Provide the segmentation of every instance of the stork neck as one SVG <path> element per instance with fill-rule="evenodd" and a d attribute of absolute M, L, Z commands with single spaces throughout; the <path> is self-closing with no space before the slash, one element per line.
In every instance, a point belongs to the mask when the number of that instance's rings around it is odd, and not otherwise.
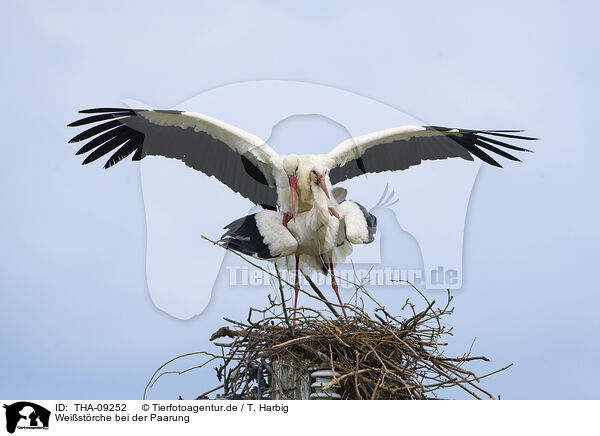
<path fill-rule="evenodd" d="M 309 213 L 309 226 L 314 232 L 327 223 L 329 218 L 328 199 L 322 189 L 317 185 L 311 186 L 313 195 L 313 204 L 311 210 L 307 213 Z"/>
<path fill-rule="evenodd" d="M 314 184 L 311 186 L 313 195 L 314 202 L 313 203 L 313 207 L 316 208 L 328 210 L 328 199 L 323 190 L 320 186 Z"/>

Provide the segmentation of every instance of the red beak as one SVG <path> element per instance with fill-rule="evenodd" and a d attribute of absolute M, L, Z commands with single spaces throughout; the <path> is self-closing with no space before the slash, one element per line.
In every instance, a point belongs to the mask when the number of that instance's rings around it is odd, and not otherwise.
<path fill-rule="evenodd" d="M 330 198 L 330 197 L 326 183 L 323 175 L 317 177 L 317 183 L 322 189 L 328 198 Z"/>
<path fill-rule="evenodd" d="M 296 206 L 297 194 L 297 177 L 295 176 L 290 176 L 289 178 L 289 182 L 291 191 L 292 203 L 292 210 L 293 220 L 295 221 Z"/>

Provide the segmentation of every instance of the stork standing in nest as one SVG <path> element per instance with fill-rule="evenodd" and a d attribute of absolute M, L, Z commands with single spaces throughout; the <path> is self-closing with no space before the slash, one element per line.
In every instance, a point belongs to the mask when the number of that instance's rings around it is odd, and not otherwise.
<path fill-rule="evenodd" d="M 294 291 L 294 324 L 295 324 L 299 287 L 299 268 L 306 274 L 315 271 L 330 275 L 333 288 L 346 319 L 347 315 L 339 290 L 335 275 L 334 264 L 343 261 L 352 251 L 352 244 L 370 243 L 374 240 L 376 229 L 376 218 L 363 207 L 357 203 L 345 200 L 345 190 L 337 188 L 331 197 L 325 178 L 325 173 L 314 167 L 305 174 L 300 173 L 300 179 L 310 190 L 310 209 L 293 215 L 292 220 L 284 218 L 284 225 L 280 214 L 274 211 L 266 210 L 239 219 L 224 227 L 229 230 L 223 235 L 220 241 L 224 247 L 261 259 L 276 261 L 285 260 L 286 266 L 293 262 L 295 274 Z"/>

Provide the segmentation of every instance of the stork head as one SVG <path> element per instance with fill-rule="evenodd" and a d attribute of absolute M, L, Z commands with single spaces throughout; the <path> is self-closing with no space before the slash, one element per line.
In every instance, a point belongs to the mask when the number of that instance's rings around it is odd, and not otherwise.
<path fill-rule="evenodd" d="M 319 166 L 315 166 L 310 173 L 310 179 L 312 183 L 320 187 L 324 192 L 328 199 L 331 195 L 329 194 L 325 177 L 327 174 L 327 169 Z"/>
<path fill-rule="evenodd" d="M 288 178 L 291 192 L 292 204 L 292 211 L 294 222 L 295 220 L 296 207 L 297 193 L 297 180 L 299 164 L 299 160 L 298 156 L 294 155 L 289 155 L 284 157 L 283 162 L 283 168 Z"/>

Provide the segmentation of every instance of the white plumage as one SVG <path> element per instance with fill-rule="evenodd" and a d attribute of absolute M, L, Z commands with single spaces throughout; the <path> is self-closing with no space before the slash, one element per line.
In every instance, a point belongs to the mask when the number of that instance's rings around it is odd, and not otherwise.
<path fill-rule="evenodd" d="M 309 180 L 309 187 L 312 199 L 312 206 L 309 210 L 298 213 L 286 226 L 282 223 L 280 215 L 272 211 L 263 211 L 236 221 L 225 227 L 229 229 L 221 239 L 222 244 L 231 249 L 258 257 L 276 261 L 288 270 L 293 269 L 295 273 L 294 321 L 299 289 L 299 269 L 305 272 L 318 271 L 331 274 L 332 285 L 344 314 L 347 317 L 339 292 L 333 266 L 338 262 L 342 262 L 352 251 L 352 244 L 368 243 L 373 241 L 376 223 L 376 219 L 358 204 L 351 201 L 342 201 L 339 205 L 334 198 L 330 198 L 328 189 L 324 184 L 324 176 L 313 173 Z M 337 211 L 335 216 L 331 210 L 332 204 Z"/>
<path fill-rule="evenodd" d="M 281 214 L 275 211 L 265 210 L 255 214 L 256 226 L 260 235 L 262 236 L 264 245 L 267 245 L 272 258 L 279 258 L 294 255 L 298 249 L 298 241 L 282 223 L 282 218 Z"/>

